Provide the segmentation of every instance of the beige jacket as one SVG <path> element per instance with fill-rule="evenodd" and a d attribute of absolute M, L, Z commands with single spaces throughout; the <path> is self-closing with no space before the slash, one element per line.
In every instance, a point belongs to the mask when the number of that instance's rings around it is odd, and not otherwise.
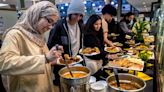
<path fill-rule="evenodd" d="M 46 44 L 42 47 L 39 46 L 32 41 L 25 35 L 20 31 L 16 29 L 12 29 L 12 30 L 8 32 L 5 39 L 0 52 L 0 73 L 3 74 L 3 82 L 7 91 L 8 92 L 54 92 L 53 89 L 54 89 L 53 86 L 51 75 L 51 65 L 45 63 L 45 56 L 42 54 L 48 51 L 47 45 Z"/>

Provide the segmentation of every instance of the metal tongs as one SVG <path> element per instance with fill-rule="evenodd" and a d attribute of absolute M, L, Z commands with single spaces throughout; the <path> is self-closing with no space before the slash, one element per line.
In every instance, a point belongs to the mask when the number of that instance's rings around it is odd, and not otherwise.
<path fill-rule="evenodd" d="M 71 70 L 66 59 L 64 57 L 64 61 L 68 70 L 69 71 L 71 76 L 73 77 L 72 71 Z M 55 45 L 57 50 L 61 50 L 60 49 L 58 44 Z M 63 55 L 61 56 L 64 56 L 64 54 L 62 52 Z"/>

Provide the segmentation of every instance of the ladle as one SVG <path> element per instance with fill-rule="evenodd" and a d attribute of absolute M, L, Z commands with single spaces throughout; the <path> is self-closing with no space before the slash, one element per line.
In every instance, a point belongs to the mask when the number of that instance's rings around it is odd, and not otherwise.
<path fill-rule="evenodd" d="M 64 57 L 64 59 L 65 63 L 67 68 L 68 68 L 68 72 L 69 71 L 71 76 L 73 77 L 72 71 L 71 71 L 67 61 Z M 60 50 L 59 45 L 57 44 L 55 45 L 57 50 Z M 62 53 L 62 56 L 64 56 L 64 53 Z"/>
<path fill-rule="evenodd" d="M 67 60 L 64 60 L 67 68 L 68 68 L 68 70 L 70 73 L 73 79 L 73 75 L 71 70 L 68 64 Z"/>
<path fill-rule="evenodd" d="M 119 90 L 120 88 L 120 82 L 119 81 L 118 72 L 116 68 L 113 68 L 114 73 L 116 81 L 116 83 Z"/>

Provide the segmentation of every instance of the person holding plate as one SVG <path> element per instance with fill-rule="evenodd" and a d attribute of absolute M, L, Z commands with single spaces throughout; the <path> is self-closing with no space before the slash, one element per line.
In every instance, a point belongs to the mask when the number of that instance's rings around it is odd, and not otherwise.
<path fill-rule="evenodd" d="M 112 58 L 115 56 L 113 55 L 107 55 L 109 54 L 104 51 L 104 41 L 103 36 L 102 21 L 101 17 L 99 15 L 93 14 L 95 15 L 90 16 L 85 25 L 84 36 L 84 46 L 85 48 L 89 47 L 91 48 L 95 48 L 95 47 L 99 49 L 100 53 L 95 54 L 97 55 L 92 55 L 92 52 L 90 56 L 85 56 L 85 58 L 86 67 L 88 67 L 91 71 L 92 76 L 93 74 L 97 77 L 100 76 L 101 71 L 99 71 L 102 67 L 102 65 L 106 63 L 104 62 L 109 59 L 107 58 Z"/>
<path fill-rule="evenodd" d="M 64 54 L 68 54 L 71 57 L 76 57 L 78 55 L 79 51 L 82 47 L 82 43 L 83 37 L 82 39 L 83 31 L 83 25 L 81 24 L 81 20 L 85 13 L 85 7 L 84 3 L 80 0 L 71 0 L 70 4 L 67 11 L 67 17 L 63 19 L 59 20 L 50 32 L 49 38 L 47 43 L 49 48 L 50 49 L 57 44 L 62 45 L 64 50 Z M 58 86 L 61 85 L 58 83 L 60 83 L 59 79 L 60 77 L 58 73 L 59 70 L 65 66 L 57 65 L 56 64 L 54 71 L 55 77 L 54 84 Z"/>

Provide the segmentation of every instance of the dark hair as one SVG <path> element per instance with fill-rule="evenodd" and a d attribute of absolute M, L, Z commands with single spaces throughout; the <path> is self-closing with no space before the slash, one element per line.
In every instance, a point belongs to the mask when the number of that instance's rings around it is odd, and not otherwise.
<path fill-rule="evenodd" d="M 98 20 L 102 18 L 98 15 L 94 14 L 90 16 L 85 25 L 85 30 L 84 31 L 85 33 L 89 33 L 96 32 L 93 25 L 94 25 L 94 23 Z M 102 31 L 102 27 L 101 26 L 100 31 Z"/>
<path fill-rule="evenodd" d="M 105 13 L 110 14 L 112 14 L 110 15 L 116 16 L 117 14 L 116 8 L 109 4 L 108 4 L 104 6 L 102 10 L 102 14 L 107 14 Z"/>
<path fill-rule="evenodd" d="M 134 15 L 134 13 L 130 12 L 129 12 L 124 16 L 128 17 L 132 15 Z"/>
<path fill-rule="evenodd" d="M 72 14 L 69 14 L 68 17 L 70 21 L 71 19 Z"/>

